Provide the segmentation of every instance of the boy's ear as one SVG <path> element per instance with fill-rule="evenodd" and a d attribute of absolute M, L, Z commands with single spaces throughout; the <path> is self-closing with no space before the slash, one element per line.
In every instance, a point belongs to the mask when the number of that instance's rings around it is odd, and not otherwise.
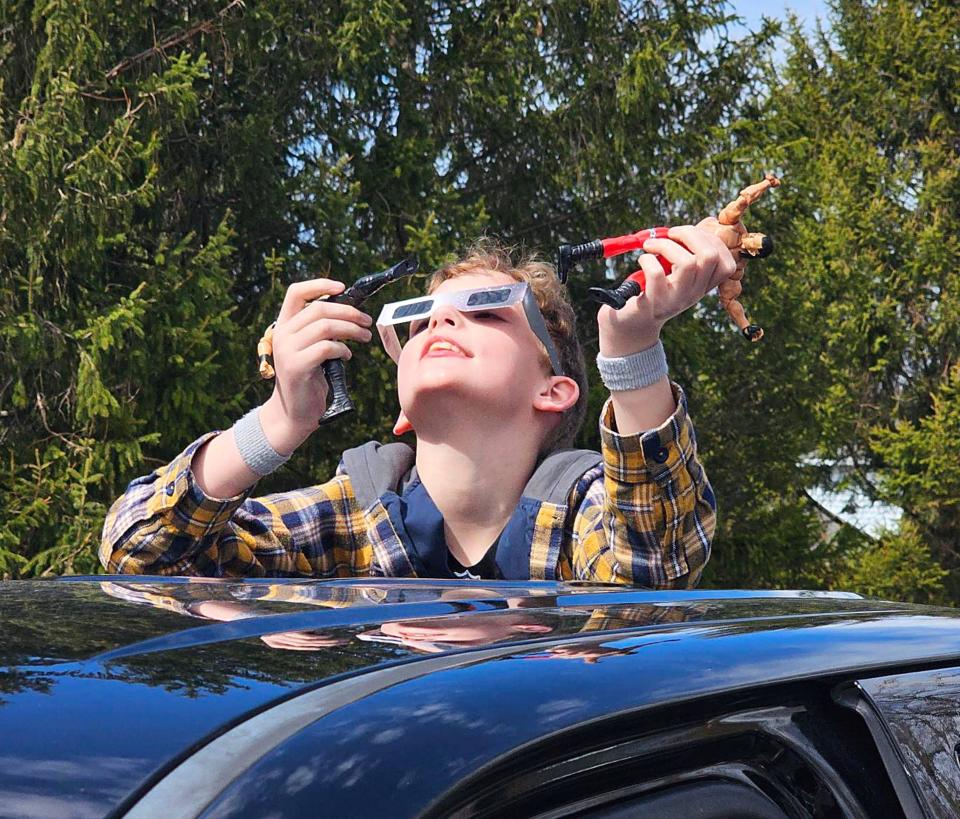
<path fill-rule="evenodd" d="M 533 404 L 534 408 L 541 411 L 563 413 L 578 401 L 580 391 L 578 383 L 568 376 L 551 376 L 542 390 L 535 396 Z"/>

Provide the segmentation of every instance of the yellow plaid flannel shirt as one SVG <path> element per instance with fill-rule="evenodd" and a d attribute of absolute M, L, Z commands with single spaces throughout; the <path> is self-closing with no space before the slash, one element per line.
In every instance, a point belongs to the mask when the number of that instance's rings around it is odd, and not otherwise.
<path fill-rule="evenodd" d="M 381 501 L 377 500 L 364 510 L 355 499 L 349 476 L 341 470 L 327 483 L 252 499 L 248 492 L 226 500 L 210 498 L 197 485 L 190 466 L 194 454 L 215 432 L 193 442 L 169 464 L 133 481 L 107 514 L 100 551 L 101 563 L 115 573 L 231 577 L 264 576 L 352 577 L 365 576 L 416 576 L 410 558 Z M 608 400 L 601 415 L 602 463 L 582 474 L 565 504 L 542 502 L 536 516 L 530 554 L 529 579 L 575 579 L 625 583 L 657 588 L 693 587 L 707 560 L 716 520 L 715 498 L 697 454 L 696 439 L 682 390 L 674 384 L 678 410 L 658 429 L 631 435 L 617 434 L 612 404 Z"/>

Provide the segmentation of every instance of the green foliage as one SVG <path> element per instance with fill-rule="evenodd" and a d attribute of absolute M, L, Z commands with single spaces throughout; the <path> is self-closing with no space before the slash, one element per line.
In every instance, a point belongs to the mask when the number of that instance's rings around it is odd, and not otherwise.
<path fill-rule="evenodd" d="M 748 220 L 776 238 L 775 256 L 748 269 L 743 299 L 749 313 L 768 329 L 762 346 L 692 358 L 710 388 L 707 413 L 698 408 L 701 441 L 727 518 L 715 548 L 739 580 L 753 543 L 764 542 L 771 526 L 763 506 L 749 503 L 759 486 L 773 490 L 781 502 L 814 487 L 849 490 L 903 509 L 904 528 L 869 546 L 862 538 L 843 539 L 824 550 L 797 528 L 769 547 L 772 562 L 761 569 L 761 581 L 775 583 L 791 549 L 819 558 L 820 586 L 852 586 L 913 599 L 958 599 L 960 586 L 951 581 L 956 565 L 957 519 L 955 353 L 958 346 L 957 282 L 960 217 L 960 140 L 958 7 L 953 3 L 839 1 L 833 4 L 829 30 L 812 36 L 792 25 L 784 60 L 770 65 L 756 123 L 732 130 L 732 145 L 762 153 L 783 176 L 784 186 L 751 211 Z"/>
<path fill-rule="evenodd" d="M 223 374 L 233 338 L 232 214 L 226 207 L 188 214 L 179 201 L 178 175 L 193 176 L 199 169 L 176 166 L 168 154 L 184 132 L 199 127 L 200 92 L 210 80 L 209 58 L 203 51 L 178 53 L 110 79 L 108 70 L 125 56 L 115 42 L 131 49 L 145 38 L 128 28 L 138 15 L 114 4 L 46 4 L 30 11 L 30 3 L 7 3 L 0 12 L 4 54 L 0 118 L 4 140 L 0 148 L 0 273 L 3 285 L 0 294 L 0 438 L 4 467 L 0 474 L 0 573 L 9 576 L 96 570 L 95 548 L 108 502 L 168 430 L 190 437 L 195 424 L 222 422 L 238 400 Z"/>
<path fill-rule="evenodd" d="M 746 345 L 713 300 L 672 322 L 665 335 L 673 376 L 686 387 L 721 512 L 714 559 L 703 581 L 712 585 L 845 587 L 916 599 L 953 599 L 958 487 L 957 461 L 960 232 L 959 12 L 953 3 L 836 1 L 827 32 L 812 36 L 790 24 L 773 60 L 778 23 L 734 38 L 722 0 L 416 3 L 411 0 L 132 3 L 127 0 L 0 3 L 0 521 L 0 577 L 96 569 L 93 551 L 106 507 L 130 479 L 166 462 L 199 433 L 229 424 L 270 389 L 256 379 L 254 350 L 290 282 L 318 274 L 348 280 L 417 252 L 426 271 L 486 232 L 550 255 L 558 242 L 701 218 L 770 169 L 782 172 L 785 185 L 753 207 L 744 221 L 776 238 L 777 254 L 748 268 L 742 302 L 768 335 L 760 345 Z M 260 486 L 265 492 L 326 478 L 345 445 L 390 436 L 396 406 L 392 363 L 372 344 L 347 368 L 359 412 L 334 435 L 314 435 L 285 470 Z M 851 488 L 904 509 L 904 527 L 876 541 L 830 520 L 810 499 L 813 488 Z M 588 359 L 596 349 L 596 327 L 585 290 L 603 274 L 587 265 L 570 277 Z M 380 300 L 408 297 L 422 287 L 420 280 L 396 286 Z M 597 447 L 597 429 L 588 423 L 579 444 Z M 604 390 L 592 385 L 590 409 L 598 413 Z"/>
<path fill-rule="evenodd" d="M 943 575 L 951 598 L 955 600 L 960 592 L 956 576 L 958 561 L 955 534 L 960 526 L 960 464 L 956 443 L 960 438 L 960 367 L 954 366 L 934 387 L 931 411 L 913 421 L 909 416 L 894 419 L 893 427 L 876 425 L 870 442 L 887 467 L 879 475 L 878 495 L 900 503 L 909 515 L 900 535 L 906 542 L 922 545 L 921 555 L 928 557 L 932 545 L 934 559 L 944 568 Z"/>
<path fill-rule="evenodd" d="M 929 604 L 943 604 L 949 601 L 944 584 L 948 572 L 939 565 L 917 527 L 907 522 L 895 532 L 885 532 L 877 543 L 852 553 L 845 569 L 836 581 L 838 586 L 873 597 Z"/>

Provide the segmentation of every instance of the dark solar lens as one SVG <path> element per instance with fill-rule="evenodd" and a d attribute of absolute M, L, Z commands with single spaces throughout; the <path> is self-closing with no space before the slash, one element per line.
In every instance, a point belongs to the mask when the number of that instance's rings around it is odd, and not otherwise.
<path fill-rule="evenodd" d="M 407 318 L 415 316 L 423 315 L 429 312 L 433 305 L 433 299 L 425 299 L 420 301 L 400 306 L 394 311 L 393 318 L 396 319 Z"/>
<path fill-rule="evenodd" d="M 511 292 L 510 288 L 506 288 L 495 290 L 487 290 L 471 294 L 468 298 L 466 307 L 485 306 L 502 304 L 509 299 Z"/>

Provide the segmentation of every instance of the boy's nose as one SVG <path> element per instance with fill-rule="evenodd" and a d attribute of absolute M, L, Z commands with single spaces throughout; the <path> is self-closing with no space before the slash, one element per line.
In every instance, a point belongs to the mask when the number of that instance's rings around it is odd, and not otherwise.
<path fill-rule="evenodd" d="M 450 305 L 439 305 L 430 316 L 429 325 L 431 329 L 443 324 L 455 326 L 461 322 L 461 314 L 456 308 Z"/>

